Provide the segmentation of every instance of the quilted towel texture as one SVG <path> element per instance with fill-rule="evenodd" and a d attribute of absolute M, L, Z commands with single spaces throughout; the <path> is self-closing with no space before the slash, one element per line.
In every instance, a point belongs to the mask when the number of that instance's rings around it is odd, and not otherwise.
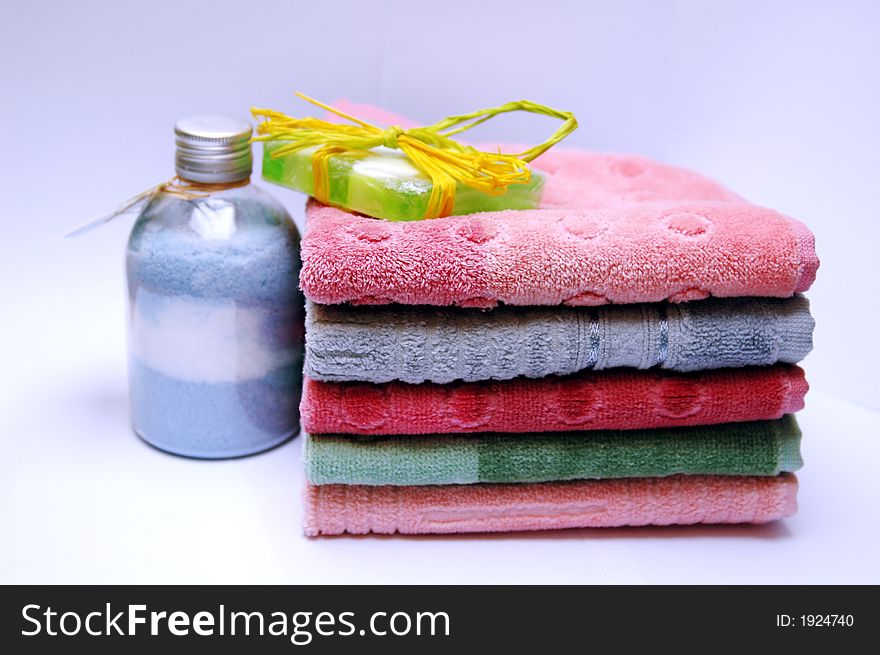
<path fill-rule="evenodd" d="M 792 364 L 680 373 L 659 370 L 637 371 L 622 368 L 599 372 L 586 371 L 566 377 L 522 378 L 506 381 L 459 382 L 446 385 L 401 383 L 323 382 L 306 378 L 300 411 L 304 432 L 316 434 L 353 434 L 372 435 L 492 432 L 522 433 L 579 430 L 638 429 L 774 419 L 802 410 L 808 386 L 802 369 Z"/>
<path fill-rule="evenodd" d="M 683 304 L 645 304 L 587 308 L 562 307 L 546 308 L 502 306 L 488 312 L 472 309 L 393 305 L 377 307 L 328 306 L 307 302 L 305 373 L 314 380 L 384 382 L 400 380 L 408 383 L 470 381 L 571 374 L 584 369 L 600 370 L 617 367 L 650 368 L 684 371 L 801 361 L 811 349 L 814 324 L 807 299 L 799 295 L 789 299 L 757 298 L 710 299 Z"/>
<path fill-rule="evenodd" d="M 762 296 L 785 297 L 808 289 L 819 265 L 812 235 L 804 225 L 772 210 L 752 205 L 715 183 L 692 172 L 640 158 L 553 149 L 534 162 L 547 176 L 540 210 L 492 212 L 397 224 L 352 214 L 311 201 L 307 208 L 306 229 L 302 244 L 301 286 L 307 297 L 319 303 L 420 304 L 490 308 L 501 302 L 510 305 L 585 305 L 694 300 L 709 297 Z"/>
<path fill-rule="evenodd" d="M 636 477 L 663 477 L 676 474 L 771 475 L 798 470 L 803 465 L 799 449 L 801 433 L 793 416 L 789 415 L 780 420 L 634 431 L 605 431 L 514 434 L 371 436 L 333 435 L 306 435 L 303 453 L 308 481 L 314 484 L 384 485 L 431 485 L 540 482 L 579 479 L 602 479 Z"/>
<path fill-rule="evenodd" d="M 574 481 L 524 484 L 485 484 L 442 486 L 404 486 L 306 485 L 304 530 L 308 536 L 377 533 L 427 534 L 539 530 L 572 528 L 691 524 L 764 523 L 793 515 L 796 510 L 797 478 L 787 473 L 775 477 L 695 476 Z"/>

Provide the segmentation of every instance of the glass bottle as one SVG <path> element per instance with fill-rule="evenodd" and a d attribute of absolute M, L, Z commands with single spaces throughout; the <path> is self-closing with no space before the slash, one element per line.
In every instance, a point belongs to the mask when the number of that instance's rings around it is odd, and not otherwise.
<path fill-rule="evenodd" d="M 300 235 L 283 205 L 250 183 L 252 164 L 249 123 L 219 116 L 181 119 L 175 126 L 177 184 L 167 187 L 149 202 L 131 231 L 126 258 L 129 301 L 129 370 L 132 422 L 135 432 L 151 445 L 174 454 L 203 458 L 227 458 L 254 454 L 279 444 L 298 433 L 304 335 L 304 300 L 298 288 Z"/>

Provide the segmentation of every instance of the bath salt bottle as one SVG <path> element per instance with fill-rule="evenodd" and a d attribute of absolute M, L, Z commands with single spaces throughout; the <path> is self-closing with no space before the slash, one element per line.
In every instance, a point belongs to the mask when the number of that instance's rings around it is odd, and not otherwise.
<path fill-rule="evenodd" d="M 304 300 L 298 288 L 300 235 L 281 203 L 250 183 L 252 164 L 249 123 L 219 116 L 181 119 L 176 125 L 176 172 L 180 182 L 153 196 L 132 229 L 126 256 L 129 302 L 129 371 L 132 424 L 136 433 L 148 443 L 172 454 L 203 458 L 226 458 L 248 455 L 271 448 L 298 433 L 304 336 Z"/>

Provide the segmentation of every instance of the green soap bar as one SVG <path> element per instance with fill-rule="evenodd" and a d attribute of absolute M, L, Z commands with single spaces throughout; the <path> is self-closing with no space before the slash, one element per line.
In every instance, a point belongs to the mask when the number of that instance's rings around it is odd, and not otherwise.
<path fill-rule="evenodd" d="M 401 151 L 381 147 L 373 150 L 364 157 L 335 156 L 329 159 L 331 204 L 366 215 L 394 221 L 407 221 L 423 219 L 432 187 L 430 179 L 418 170 Z M 504 194 L 496 196 L 487 194 L 462 184 L 458 184 L 452 213 L 456 215 L 488 211 L 536 208 L 540 203 L 545 177 L 533 170 L 529 183 L 510 185 Z M 312 148 L 275 158 L 270 155 L 287 143 L 278 141 L 264 143 L 262 176 L 265 180 L 314 196 L 312 168 Z"/>

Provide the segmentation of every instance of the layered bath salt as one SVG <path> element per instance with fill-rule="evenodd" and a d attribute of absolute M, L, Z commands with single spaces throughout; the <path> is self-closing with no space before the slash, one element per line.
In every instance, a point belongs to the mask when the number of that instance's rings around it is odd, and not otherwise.
<path fill-rule="evenodd" d="M 385 147 L 380 147 L 355 155 L 340 155 L 329 158 L 329 200 L 331 204 L 366 215 L 394 221 L 418 220 L 424 217 L 432 189 L 432 181 L 414 166 L 403 152 Z M 531 209 L 539 206 L 544 184 L 544 177 L 533 169 L 529 182 L 508 185 L 505 194 L 491 195 L 460 183 L 456 187 L 455 198 L 452 213 L 456 215 L 510 209 Z M 265 142 L 262 175 L 265 180 L 314 196 L 312 158 L 315 148 L 308 148 L 278 157 L 271 156 L 279 149 L 290 144 L 280 141 Z"/>
<path fill-rule="evenodd" d="M 202 184 L 187 186 L 183 193 L 163 192 L 154 197 L 133 227 L 128 246 L 127 267 L 130 306 L 129 359 L 132 421 L 135 431 L 147 442 L 167 452 L 193 457 L 222 458 L 252 454 L 281 443 L 299 432 L 298 407 L 302 385 L 304 300 L 298 288 L 299 262 L 299 235 L 289 215 L 279 203 L 247 182 L 249 160 L 243 184 Z M 208 179 L 219 174 L 216 170 L 208 170 Z"/>

